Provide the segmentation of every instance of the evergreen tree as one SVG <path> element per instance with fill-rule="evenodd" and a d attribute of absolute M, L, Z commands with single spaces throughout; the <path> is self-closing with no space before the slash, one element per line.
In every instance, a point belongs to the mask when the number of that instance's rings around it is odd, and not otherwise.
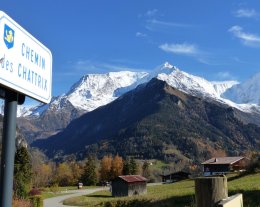
<path fill-rule="evenodd" d="M 130 166 L 129 159 L 126 159 L 123 164 L 123 175 L 129 175 L 130 173 Z"/>
<path fill-rule="evenodd" d="M 83 174 L 82 175 L 81 180 L 83 183 L 83 184 L 88 186 L 91 185 L 95 185 L 97 184 L 97 180 L 96 167 L 95 162 L 93 157 L 88 157 L 87 161 L 83 170 L 84 170 Z"/>
<path fill-rule="evenodd" d="M 151 173 L 150 174 L 149 163 L 146 161 L 144 161 L 142 168 L 142 174 L 145 178 L 149 178 Z"/>
<path fill-rule="evenodd" d="M 137 169 L 138 167 L 136 161 L 133 157 L 130 158 L 129 169 L 129 174 L 132 175 L 136 175 L 137 173 Z"/>
<path fill-rule="evenodd" d="M 32 168 L 30 159 L 29 154 L 26 148 L 25 147 L 21 147 L 19 148 L 18 148 L 15 155 L 14 172 L 14 196 L 18 198 L 26 198 L 31 186 L 30 187 L 32 176 Z"/>

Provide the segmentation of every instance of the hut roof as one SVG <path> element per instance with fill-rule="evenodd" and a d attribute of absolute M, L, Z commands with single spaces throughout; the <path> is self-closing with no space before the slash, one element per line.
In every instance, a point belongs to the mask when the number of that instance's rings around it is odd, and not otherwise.
<path fill-rule="evenodd" d="M 120 178 L 128 183 L 141 182 L 145 182 L 149 181 L 144 177 L 139 175 L 126 175 L 122 176 L 119 176 L 119 178 Z"/>
<path fill-rule="evenodd" d="M 162 176 L 171 176 L 169 175 L 174 176 L 187 176 L 191 174 L 183 171 L 177 171 L 179 172 L 175 172 L 164 174 L 159 175 Z"/>
<path fill-rule="evenodd" d="M 201 165 L 210 164 L 233 164 L 245 158 L 243 157 L 216 157 L 212 158 L 200 164 L 203 164 Z"/>

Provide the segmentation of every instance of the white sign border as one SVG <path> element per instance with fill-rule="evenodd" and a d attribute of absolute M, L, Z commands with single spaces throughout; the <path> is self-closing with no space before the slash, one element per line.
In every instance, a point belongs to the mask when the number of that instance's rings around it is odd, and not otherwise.
<path fill-rule="evenodd" d="M 50 87 L 49 91 L 49 95 L 48 97 L 44 97 L 39 94 L 37 94 L 34 92 L 30 91 L 25 88 L 20 86 L 5 79 L 3 79 L 0 75 L 0 78 L 3 82 L 0 83 L 0 85 L 3 85 L 4 87 L 8 87 L 18 92 L 18 93 L 22 93 L 25 95 L 42 102 L 44 103 L 48 103 L 51 101 L 52 95 L 52 54 L 50 50 L 39 41 L 23 28 L 15 21 L 3 11 L 0 11 L 0 22 L 4 19 L 6 19 L 29 38 L 38 45 L 49 54 L 50 58 L 50 71 L 49 69 L 50 75 L 50 81 L 49 85 Z M 6 85 L 3 83 L 7 83 Z"/>

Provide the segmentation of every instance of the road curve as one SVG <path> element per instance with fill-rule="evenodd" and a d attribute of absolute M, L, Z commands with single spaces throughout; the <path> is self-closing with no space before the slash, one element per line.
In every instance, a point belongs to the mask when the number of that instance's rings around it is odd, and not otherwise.
<path fill-rule="evenodd" d="M 64 205 L 62 204 L 64 200 L 70 198 L 79 196 L 84 195 L 90 194 L 92 193 L 106 189 L 108 188 L 104 188 L 100 187 L 100 188 L 89 189 L 75 190 L 71 190 L 66 192 L 69 193 L 69 194 L 56 197 L 45 199 L 44 199 L 43 203 L 43 207 L 74 207 L 76 206 L 72 206 Z"/>
<path fill-rule="evenodd" d="M 109 190 L 109 188 L 100 187 L 100 188 L 89 189 L 77 190 L 70 190 L 63 193 L 69 193 L 69 194 L 61 196 L 45 199 L 44 199 L 43 203 L 44 203 L 43 207 L 74 207 L 76 206 L 72 206 L 64 205 L 62 204 L 65 199 L 66 201 L 66 199 L 79 196 L 84 195 L 90 194 L 98 191 L 105 190 Z M 148 186 L 160 185 L 163 183 L 149 183 Z"/>

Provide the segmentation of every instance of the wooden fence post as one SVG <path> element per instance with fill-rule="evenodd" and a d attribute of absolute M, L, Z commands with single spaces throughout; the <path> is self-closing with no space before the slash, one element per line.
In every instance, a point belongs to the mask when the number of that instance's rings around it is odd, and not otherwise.
<path fill-rule="evenodd" d="M 224 176 L 225 177 L 204 177 L 196 178 L 195 181 L 195 189 L 196 203 L 196 207 L 215 207 L 218 202 L 228 197 L 227 180 L 228 179 Z"/>

